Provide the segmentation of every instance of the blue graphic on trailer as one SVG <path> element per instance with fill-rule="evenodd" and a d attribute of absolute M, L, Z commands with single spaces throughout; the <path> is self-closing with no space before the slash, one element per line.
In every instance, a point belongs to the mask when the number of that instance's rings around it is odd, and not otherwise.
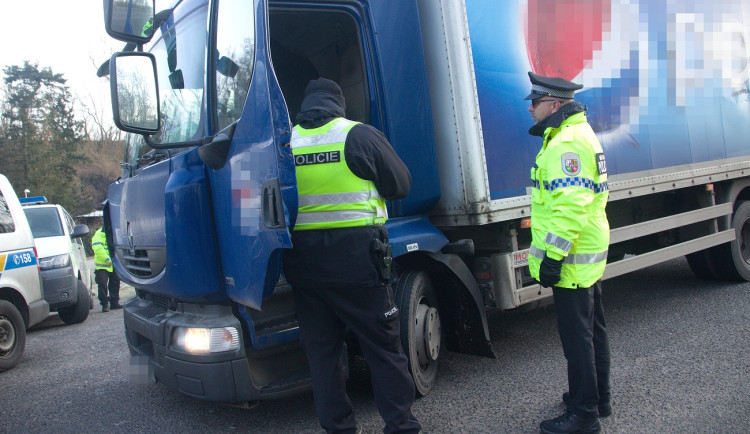
<path fill-rule="evenodd" d="M 587 115 L 605 150 L 610 175 L 750 155 L 750 60 L 750 4 L 737 0 L 702 2 L 592 0 L 565 3 L 565 8 L 546 8 L 544 0 L 510 1 L 476 0 L 467 2 L 467 8 L 482 119 L 492 199 L 522 195 L 529 184 L 528 170 L 541 143 L 540 139 L 527 135 L 527 129 L 533 125 L 525 98 L 530 87 L 526 71 L 562 77 L 585 85 L 576 98 L 588 108 Z M 526 168 L 503 164 L 509 154 L 528 162 Z M 498 112 L 508 124 L 500 125 L 495 121 Z"/>

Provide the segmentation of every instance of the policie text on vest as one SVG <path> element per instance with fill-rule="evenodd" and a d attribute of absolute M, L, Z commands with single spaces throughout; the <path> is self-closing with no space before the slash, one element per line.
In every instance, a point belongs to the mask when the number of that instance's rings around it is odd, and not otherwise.
<path fill-rule="evenodd" d="M 299 166 L 326 163 L 331 163 L 340 162 L 340 151 L 330 151 L 328 152 L 324 152 L 314 153 L 299 155 L 295 156 L 295 165 Z"/>

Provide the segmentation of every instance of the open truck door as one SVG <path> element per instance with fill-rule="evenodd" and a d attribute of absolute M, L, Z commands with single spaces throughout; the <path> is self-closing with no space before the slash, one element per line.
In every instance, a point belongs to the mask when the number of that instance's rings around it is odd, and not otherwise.
<path fill-rule="evenodd" d="M 217 17 L 212 23 L 216 40 L 211 61 L 214 69 L 213 77 L 216 105 L 214 121 L 221 130 L 233 129 L 224 167 L 211 173 L 215 217 L 226 287 L 229 297 L 240 304 L 257 309 L 261 308 L 263 298 L 270 296 L 279 280 L 283 250 L 291 247 L 290 227 L 296 218 L 297 194 L 294 161 L 290 145 L 291 125 L 282 93 L 272 68 L 269 47 L 267 5 L 265 1 L 223 0 L 211 8 Z M 202 150 L 205 162 L 207 156 L 214 144 L 210 144 Z M 230 107 L 238 105 L 233 116 Z M 219 155 L 224 152 L 219 144 Z"/>
<path fill-rule="evenodd" d="M 167 288 L 181 287 L 181 296 L 217 298 L 222 293 L 242 305 L 260 310 L 263 298 L 271 294 L 279 280 L 283 250 L 291 247 L 290 227 L 296 217 L 297 197 L 293 158 L 289 145 L 291 127 L 283 96 L 271 67 L 267 26 L 267 8 L 264 0 L 249 2 L 237 0 L 177 2 L 173 8 L 154 14 L 152 4 L 150 16 L 141 10 L 135 25 L 125 24 L 133 21 L 132 0 L 111 0 L 110 8 L 105 7 L 105 21 L 109 35 L 129 42 L 130 52 L 116 53 L 109 62 L 115 123 L 123 130 L 144 135 L 145 142 L 153 149 L 172 155 L 186 154 L 160 172 L 165 178 L 159 183 L 164 193 L 164 214 L 152 220 L 164 219 L 166 255 L 162 263 L 191 263 L 216 279 L 197 278 L 209 287 L 202 291 L 191 280 L 174 285 L 183 278 L 178 275 L 171 275 L 172 284 L 154 287 L 155 292 L 174 297 Z M 120 224 L 114 224 L 115 240 L 127 240 L 133 252 L 138 243 L 137 215 L 127 217 L 131 233 Z M 189 243 L 179 238 L 191 236 L 189 226 L 193 226 L 197 239 L 205 239 L 206 232 L 214 232 L 211 245 L 200 245 L 201 252 L 187 250 Z M 186 203 L 186 195 L 195 194 L 194 207 L 184 210 L 176 205 Z M 148 53 L 133 50 L 152 40 Z M 185 276 L 195 274 L 195 270 L 184 269 Z M 178 233 L 175 228 L 188 229 L 188 233 Z M 194 262 L 184 255 L 194 255 Z"/>

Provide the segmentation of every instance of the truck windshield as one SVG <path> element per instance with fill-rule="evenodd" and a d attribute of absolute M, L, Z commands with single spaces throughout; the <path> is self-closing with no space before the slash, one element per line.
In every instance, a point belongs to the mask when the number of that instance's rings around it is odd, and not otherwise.
<path fill-rule="evenodd" d="M 150 52 L 155 56 L 157 64 L 157 77 L 160 95 L 161 130 L 150 138 L 153 142 L 161 144 L 177 144 L 201 139 L 228 126 L 240 118 L 247 94 L 253 70 L 255 51 L 255 23 L 253 3 L 242 0 L 223 0 L 219 6 L 215 28 L 215 47 L 209 63 L 215 71 L 211 75 L 215 97 L 210 105 L 205 103 L 206 95 L 204 85 L 206 77 L 207 15 L 209 9 L 205 1 L 197 0 L 198 5 L 183 16 L 177 13 L 161 26 Z M 142 154 L 143 140 L 129 140 L 127 153 L 131 158 Z M 213 125 L 206 125 L 210 118 Z"/>
<path fill-rule="evenodd" d="M 203 138 L 205 129 L 202 112 L 204 93 L 206 30 L 208 8 L 203 5 L 193 10 L 183 17 L 179 17 L 177 23 L 170 20 L 161 27 L 161 34 L 150 51 L 156 57 L 161 108 L 161 130 L 150 138 L 153 142 L 162 144 L 183 142 Z"/>

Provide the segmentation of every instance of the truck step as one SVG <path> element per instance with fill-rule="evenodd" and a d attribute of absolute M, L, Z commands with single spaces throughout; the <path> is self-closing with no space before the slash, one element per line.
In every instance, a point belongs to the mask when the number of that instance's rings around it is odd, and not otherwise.
<path fill-rule="evenodd" d="M 275 332 L 292 329 L 298 327 L 296 316 L 293 312 L 279 317 L 271 318 L 267 320 L 256 322 L 256 331 L 257 335 L 267 335 Z"/>
<path fill-rule="evenodd" d="M 309 385 L 311 382 L 309 368 L 302 368 L 277 379 L 263 388 L 261 393 L 265 394 L 268 393 L 277 393 L 284 390 L 295 389 Z"/>

